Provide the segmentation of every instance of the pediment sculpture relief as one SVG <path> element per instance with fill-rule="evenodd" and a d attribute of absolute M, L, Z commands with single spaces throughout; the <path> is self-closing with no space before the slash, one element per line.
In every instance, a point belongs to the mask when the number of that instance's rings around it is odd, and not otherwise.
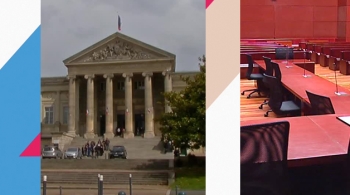
<path fill-rule="evenodd" d="M 136 48 L 129 44 L 120 40 L 117 40 L 113 43 L 108 45 L 103 49 L 99 51 L 94 51 L 88 58 L 83 61 L 86 62 L 102 61 L 115 59 L 118 60 L 133 60 L 150 59 L 155 57 L 153 55 L 143 51 L 140 49 Z"/>

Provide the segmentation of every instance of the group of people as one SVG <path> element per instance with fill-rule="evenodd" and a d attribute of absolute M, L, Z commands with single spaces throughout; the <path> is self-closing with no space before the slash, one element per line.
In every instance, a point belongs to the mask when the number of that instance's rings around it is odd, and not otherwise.
<path fill-rule="evenodd" d="M 165 136 L 164 135 L 163 140 L 164 154 L 166 154 L 168 152 L 173 152 L 175 157 L 176 157 L 180 156 L 180 149 L 176 147 L 175 149 L 174 146 L 173 141 L 169 139 Z"/>
<path fill-rule="evenodd" d="M 168 139 L 167 136 L 164 136 L 163 139 L 163 143 L 164 153 L 166 154 L 168 152 L 173 152 L 174 146 L 172 140 Z"/>
<path fill-rule="evenodd" d="M 89 142 L 89 141 L 84 145 L 82 147 L 81 151 L 83 156 L 91 157 L 95 157 L 102 156 L 104 152 L 105 151 L 109 149 L 109 144 L 110 142 L 107 137 L 106 139 L 102 140 L 98 140 L 97 144 L 93 141 Z"/>

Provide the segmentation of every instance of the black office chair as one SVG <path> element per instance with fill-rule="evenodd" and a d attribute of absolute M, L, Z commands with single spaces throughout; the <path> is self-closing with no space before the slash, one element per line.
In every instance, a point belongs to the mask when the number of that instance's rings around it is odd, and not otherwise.
<path fill-rule="evenodd" d="M 273 76 L 273 68 L 271 62 L 271 58 L 270 58 L 263 56 L 264 61 L 266 66 L 265 74 L 268 75 Z M 263 77 L 263 81 L 265 86 L 267 89 L 269 88 L 268 83 L 265 78 L 266 77 Z M 268 101 L 268 99 L 265 99 L 263 103 L 259 106 L 259 109 L 262 109 L 264 104 L 265 105 L 266 105 Z M 267 96 L 269 96 L 268 92 L 270 91 L 268 89 Z"/>
<path fill-rule="evenodd" d="M 280 80 L 282 79 L 282 75 L 281 72 L 279 65 L 279 64 L 270 61 L 270 65 L 272 69 L 272 75 L 269 76 L 273 76 Z M 265 99 L 266 103 L 265 102 L 259 106 L 259 109 L 261 109 L 264 107 L 262 106 L 268 104 L 268 103 Z M 265 76 L 264 78 L 264 82 L 268 83 L 267 82 Z M 268 75 L 267 73 L 266 75 Z"/>
<path fill-rule="evenodd" d="M 268 116 L 269 112 L 273 112 L 277 115 L 282 115 L 284 116 L 289 115 L 293 116 L 300 115 L 300 111 L 301 111 L 300 107 L 296 105 L 293 101 L 290 100 L 284 101 L 284 96 L 282 87 L 281 80 L 280 80 L 273 76 L 269 76 L 265 74 L 264 75 L 269 82 L 270 90 L 270 98 L 268 102 L 268 104 L 270 108 L 264 115 L 266 117 Z"/>
<path fill-rule="evenodd" d="M 279 64 L 275 63 L 276 62 L 271 62 L 274 74 L 273 76 L 280 80 L 282 79 L 282 75 Z"/>
<path fill-rule="evenodd" d="M 276 48 L 275 51 L 275 59 L 294 59 L 294 50 L 293 48 L 283 47 L 279 47 L 281 48 Z"/>
<path fill-rule="evenodd" d="M 307 95 L 311 105 L 312 113 L 314 115 L 335 114 L 335 112 L 330 98 L 328 97 L 312 93 L 306 90 Z"/>
<path fill-rule="evenodd" d="M 290 194 L 291 191 L 289 181 L 287 163 L 288 144 L 290 125 L 288 121 L 282 121 L 276 122 L 245 126 L 241 126 L 240 132 L 241 154 L 240 158 L 241 160 L 241 195 L 246 194 L 253 195 L 251 194 L 265 195 Z"/>
<path fill-rule="evenodd" d="M 246 94 L 244 93 L 250 91 L 252 92 L 246 97 L 249 98 L 250 98 L 253 93 L 258 93 L 259 96 L 261 96 L 260 92 L 261 94 L 262 90 L 261 92 L 260 82 L 262 81 L 263 77 L 263 75 L 259 73 L 253 73 L 254 63 L 252 56 L 248 54 L 246 54 L 248 62 L 248 69 L 246 75 L 246 76 L 248 80 L 256 80 L 257 82 L 257 88 L 255 89 L 244 90 L 241 94 L 242 95 Z"/>

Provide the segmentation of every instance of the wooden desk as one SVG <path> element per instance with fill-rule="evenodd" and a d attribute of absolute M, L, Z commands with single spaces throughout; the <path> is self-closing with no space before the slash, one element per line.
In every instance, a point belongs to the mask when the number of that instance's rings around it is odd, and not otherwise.
<path fill-rule="evenodd" d="M 284 87 L 288 90 L 295 96 L 300 99 L 302 103 L 305 103 L 309 106 L 310 103 L 306 93 L 306 89 L 307 90 L 313 93 L 325 96 L 330 97 L 334 108 L 336 113 L 342 114 L 347 112 L 350 116 L 350 90 L 340 86 L 338 86 L 338 91 L 347 93 L 347 95 L 341 96 L 335 95 L 336 88 L 335 84 L 310 72 L 305 73 L 312 76 L 308 78 L 303 77 L 304 72 L 303 68 L 296 66 L 292 64 L 302 60 L 295 60 L 288 62 L 293 66 L 290 68 L 286 68 L 286 64 L 281 60 L 272 60 L 279 64 L 281 69 L 282 77 L 281 81 Z M 257 60 L 254 62 L 262 68 L 267 69 L 263 60 Z"/>
<path fill-rule="evenodd" d="M 286 62 L 286 60 L 272 60 L 272 61 L 277 63 L 280 64 L 280 68 L 282 73 L 282 75 L 284 75 L 284 71 L 289 71 L 285 74 L 299 74 L 303 75 L 304 71 L 304 63 L 305 65 L 306 74 L 312 73 L 313 75 L 315 72 L 315 63 L 309 60 L 299 59 L 294 59 L 292 60 L 288 60 L 288 64 L 284 62 Z M 266 65 L 264 61 L 265 60 L 255 60 L 255 63 L 259 65 L 261 68 L 266 69 Z M 292 68 L 295 66 L 300 68 L 296 68 L 298 69 Z M 288 68 L 285 66 L 293 66 L 289 68 Z"/>
<path fill-rule="evenodd" d="M 347 96 L 334 96 L 330 97 L 333 106 L 336 114 L 346 114 L 350 115 L 350 94 Z"/>
<path fill-rule="evenodd" d="M 306 90 L 307 90 L 313 93 L 322 95 L 330 97 L 337 96 L 335 93 L 336 89 L 336 85 L 333 83 L 316 75 L 310 74 L 308 74 L 312 76 L 308 78 L 304 78 L 301 73 L 301 75 L 287 75 L 289 74 L 283 75 L 283 72 L 282 75 L 282 82 L 285 87 L 294 94 L 301 99 L 307 99 L 307 97 Z M 344 92 L 346 92 L 350 97 L 350 91 L 343 87 L 339 86 L 338 85 L 338 90 Z"/>
<path fill-rule="evenodd" d="M 350 127 L 337 119 L 336 118 L 337 115 L 322 115 L 318 116 L 291 117 L 281 118 L 273 118 L 262 120 L 241 121 L 241 126 L 264 123 L 282 121 L 290 121 L 290 127 L 288 151 L 288 166 L 292 167 L 326 163 L 339 161 L 344 159 L 346 157 L 348 150 Z"/>

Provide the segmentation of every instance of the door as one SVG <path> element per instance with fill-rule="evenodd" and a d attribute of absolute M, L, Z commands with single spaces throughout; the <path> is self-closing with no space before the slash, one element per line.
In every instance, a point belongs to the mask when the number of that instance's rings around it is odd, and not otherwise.
<path fill-rule="evenodd" d="M 100 136 L 103 136 L 106 130 L 106 123 L 105 116 L 106 115 L 102 114 L 100 116 Z"/>
<path fill-rule="evenodd" d="M 115 130 L 115 131 L 116 136 L 120 136 L 123 134 L 121 134 L 123 129 L 125 129 L 125 115 L 123 114 L 117 114 L 117 126 Z M 117 132 L 118 127 L 120 129 L 120 133 Z"/>
<path fill-rule="evenodd" d="M 144 114 L 135 114 L 135 128 L 134 135 L 136 136 L 140 136 L 144 133 L 145 125 L 145 121 Z"/>

